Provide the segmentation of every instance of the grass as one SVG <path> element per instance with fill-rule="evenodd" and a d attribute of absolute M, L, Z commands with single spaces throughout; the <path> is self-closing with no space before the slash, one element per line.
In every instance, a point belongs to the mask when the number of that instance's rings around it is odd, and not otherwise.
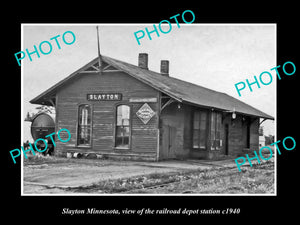
<path fill-rule="evenodd" d="M 205 170 L 184 170 L 180 172 L 158 173 L 152 173 L 152 174 L 112 180 L 105 180 L 88 186 L 84 186 L 73 188 L 62 188 L 72 192 L 97 193 L 140 193 L 169 194 L 191 193 L 200 194 L 242 194 L 246 193 L 255 194 L 269 194 L 274 193 L 274 159 L 265 161 L 261 164 L 255 164 L 251 167 L 245 164 L 241 168 L 241 172 L 239 172 L 236 166 L 231 168 L 215 167 Z M 80 162 L 80 164 L 98 166 L 110 164 L 107 160 L 80 159 L 56 157 L 52 157 L 40 155 L 32 156 L 28 155 L 28 159 L 24 159 L 24 165 L 65 164 L 72 164 Z M 165 185 L 160 187 L 159 185 Z"/>
<path fill-rule="evenodd" d="M 138 189 L 144 189 L 154 185 L 158 185 L 180 181 L 188 178 L 182 174 L 184 173 L 178 173 L 172 172 L 170 173 L 155 173 L 147 175 L 133 177 L 122 179 L 107 180 L 88 186 L 84 187 L 68 188 L 66 189 L 76 192 L 82 192 L 93 193 L 97 192 L 104 193 L 120 193 Z"/>
<path fill-rule="evenodd" d="M 132 177 L 125 179 L 107 180 L 86 187 L 68 188 L 68 191 L 92 193 L 145 193 L 168 194 L 192 193 L 201 194 L 242 194 L 246 193 L 255 194 L 269 194 L 274 193 L 274 163 L 268 161 L 263 164 L 254 165 L 253 167 L 248 166 L 244 166 L 241 172 L 238 172 L 237 168 L 216 168 L 208 170 L 197 171 L 193 170 L 189 171 L 164 173 L 155 173 L 148 175 Z M 156 187 L 150 189 L 148 188 L 154 186 Z M 159 187 L 159 185 L 164 185 L 166 186 Z"/>
<path fill-rule="evenodd" d="M 244 167 L 242 172 L 237 172 L 237 168 L 229 169 L 225 169 L 213 170 L 207 171 L 202 174 L 197 175 L 192 179 L 175 184 L 156 191 L 162 193 L 182 193 L 186 192 L 190 193 L 219 194 L 242 194 L 246 193 L 255 194 L 259 193 L 262 194 L 268 193 L 269 194 L 274 193 L 274 164 L 266 162 L 262 165 L 258 165 L 254 167 Z"/>
<path fill-rule="evenodd" d="M 37 165 L 47 163 L 62 163 L 70 161 L 70 159 L 69 158 L 65 158 L 52 156 L 45 156 L 41 154 L 37 154 L 33 155 L 31 154 L 27 154 L 27 158 L 23 157 L 24 161 L 23 161 L 25 166 L 28 165 Z"/>
<path fill-rule="evenodd" d="M 27 160 L 24 156 L 24 166 L 31 165 L 53 164 L 66 164 L 70 163 L 71 164 L 75 163 L 80 164 L 100 164 L 104 161 L 100 159 L 95 159 L 75 158 L 70 158 L 54 156 L 45 156 L 41 154 L 31 155 L 33 154 L 28 154 L 27 156 Z"/>

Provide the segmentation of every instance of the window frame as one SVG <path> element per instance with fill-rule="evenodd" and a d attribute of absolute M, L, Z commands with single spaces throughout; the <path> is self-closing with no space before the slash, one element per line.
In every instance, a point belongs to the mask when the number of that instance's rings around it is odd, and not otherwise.
<path fill-rule="evenodd" d="M 114 141 L 114 145 L 113 145 L 115 150 L 129 150 L 131 149 L 132 135 L 132 105 L 124 102 L 121 102 L 115 105 L 115 110 L 114 117 L 115 115 L 114 126 L 114 137 L 113 135 Z M 123 105 L 129 107 L 129 126 L 128 124 L 129 130 L 129 134 L 128 147 L 118 146 L 117 145 L 117 140 L 116 142 L 117 134 L 117 130 L 118 124 L 117 126 L 118 114 L 118 107 L 123 106 Z"/>
<path fill-rule="evenodd" d="M 81 103 L 77 105 L 77 118 L 76 135 L 76 147 L 81 148 L 91 148 L 93 139 L 92 137 L 93 133 L 93 108 L 91 104 L 85 103 Z M 79 135 L 80 125 L 81 127 L 80 121 L 82 118 L 80 116 L 81 110 L 80 112 L 82 106 L 88 106 L 90 110 L 90 112 L 88 116 L 90 116 L 90 124 L 87 124 L 87 126 L 89 126 L 90 133 L 89 131 L 90 138 L 89 143 L 85 144 L 80 144 L 79 141 L 80 133 Z"/>
<path fill-rule="evenodd" d="M 197 109 L 193 111 L 192 128 L 192 148 L 196 150 L 207 150 L 208 143 L 207 142 L 209 127 L 209 114 L 207 110 L 201 109 Z M 201 122 L 201 114 L 205 114 L 206 118 L 205 119 L 205 128 L 204 132 L 205 138 L 205 144 L 203 148 L 200 143 L 200 135 L 202 134 L 201 129 L 201 125 L 203 125 Z M 199 120 L 198 129 L 195 129 L 195 114 L 198 113 L 199 113 Z M 198 146 L 195 146 L 194 141 L 195 130 L 198 130 L 198 134 L 197 138 L 198 142 Z"/>
<path fill-rule="evenodd" d="M 217 111 L 212 111 L 210 117 L 210 130 L 209 128 L 210 136 L 210 150 L 215 151 L 220 151 L 222 148 L 222 134 L 221 136 L 222 130 L 222 113 Z M 214 139 L 212 139 L 212 128 L 213 123 L 212 121 L 214 118 Z M 217 139 L 217 134 L 219 131 L 219 139 Z M 219 142 L 219 145 L 215 144 L 218 142 Z M 219 120 L 218 119 L 219 116 Z M 217 122 L 219 121 L 219 123 Z"/>

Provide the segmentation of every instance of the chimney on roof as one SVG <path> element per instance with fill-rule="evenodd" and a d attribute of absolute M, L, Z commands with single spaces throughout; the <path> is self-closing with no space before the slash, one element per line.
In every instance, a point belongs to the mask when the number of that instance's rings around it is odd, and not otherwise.
<path fill-rule="evenodd" d="M 148 54 L 146 53 L 139 53 L 138 64 L 139 67 L 145 69 L 149 70 L 148 69 Z"/>
<path fill-rule="evenodd" d="M 161 60 L 161 64 L 160 69 L 161 75 L 165 76 L 169 76 L 169 61 L 167 60 Z"/>

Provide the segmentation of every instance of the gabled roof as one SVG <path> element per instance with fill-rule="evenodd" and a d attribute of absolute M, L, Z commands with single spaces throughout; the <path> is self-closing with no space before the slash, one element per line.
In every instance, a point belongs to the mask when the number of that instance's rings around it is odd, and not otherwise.
<path fill-rule="evenodd" d="M 168 76 L 163 76 L 159 73 L 149 70 L 115 59 L 102 55 L 102 60 L 113 67 L 124 72 L 157 90 L 158 90 L 180 102 L 187 103 L 202 107 L 218 109 L 224 111 L 232 111 L 234 110 L 238 113 L 268 119 L 274 119 L 273 117 L 247 104 L 224 93 L 218 92 L 210 89 Z M 82 76 L 85 75 L 80 73 L 98 62 L 98 57 L 87 64 L 67 77 L 50 88 L 35 98 L 30 101 L 30 103 L 37 104 L 41 104 L 56 93 L 58 89 L 65 85 L 68 81 L 73 79 L 78 76 Z"/>

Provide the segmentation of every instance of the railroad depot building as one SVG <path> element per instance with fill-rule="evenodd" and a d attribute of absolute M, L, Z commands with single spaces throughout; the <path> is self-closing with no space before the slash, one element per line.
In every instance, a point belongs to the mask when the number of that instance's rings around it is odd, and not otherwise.
<path fill-rule="evenodd" d="M 162 59 L 160 73 L 148 70 L 148 54 L 140 53 L 138 59 L 138 66 L 105 56 L 100 56 L 101 70 L 99 70 L 99 56 L 87 64 L 30 101 L 29 103 L 54 106 L 56 110 L 55 131 L 66 128 L 71 132 L 71 140 L 65 143 L 56 142 L 55 155 L 76 155 L 80 153 L 84 155 L 127 158 L 131 159 L 156 161 L 166 159 L 203 158 L 214 159 L 224 155 L 236 155 L 259 149 L 259 125 L 263 120 L 275 118 L 224 93 L 219 92 L 177 79 L 169 76 L 169 61 Z"/>

